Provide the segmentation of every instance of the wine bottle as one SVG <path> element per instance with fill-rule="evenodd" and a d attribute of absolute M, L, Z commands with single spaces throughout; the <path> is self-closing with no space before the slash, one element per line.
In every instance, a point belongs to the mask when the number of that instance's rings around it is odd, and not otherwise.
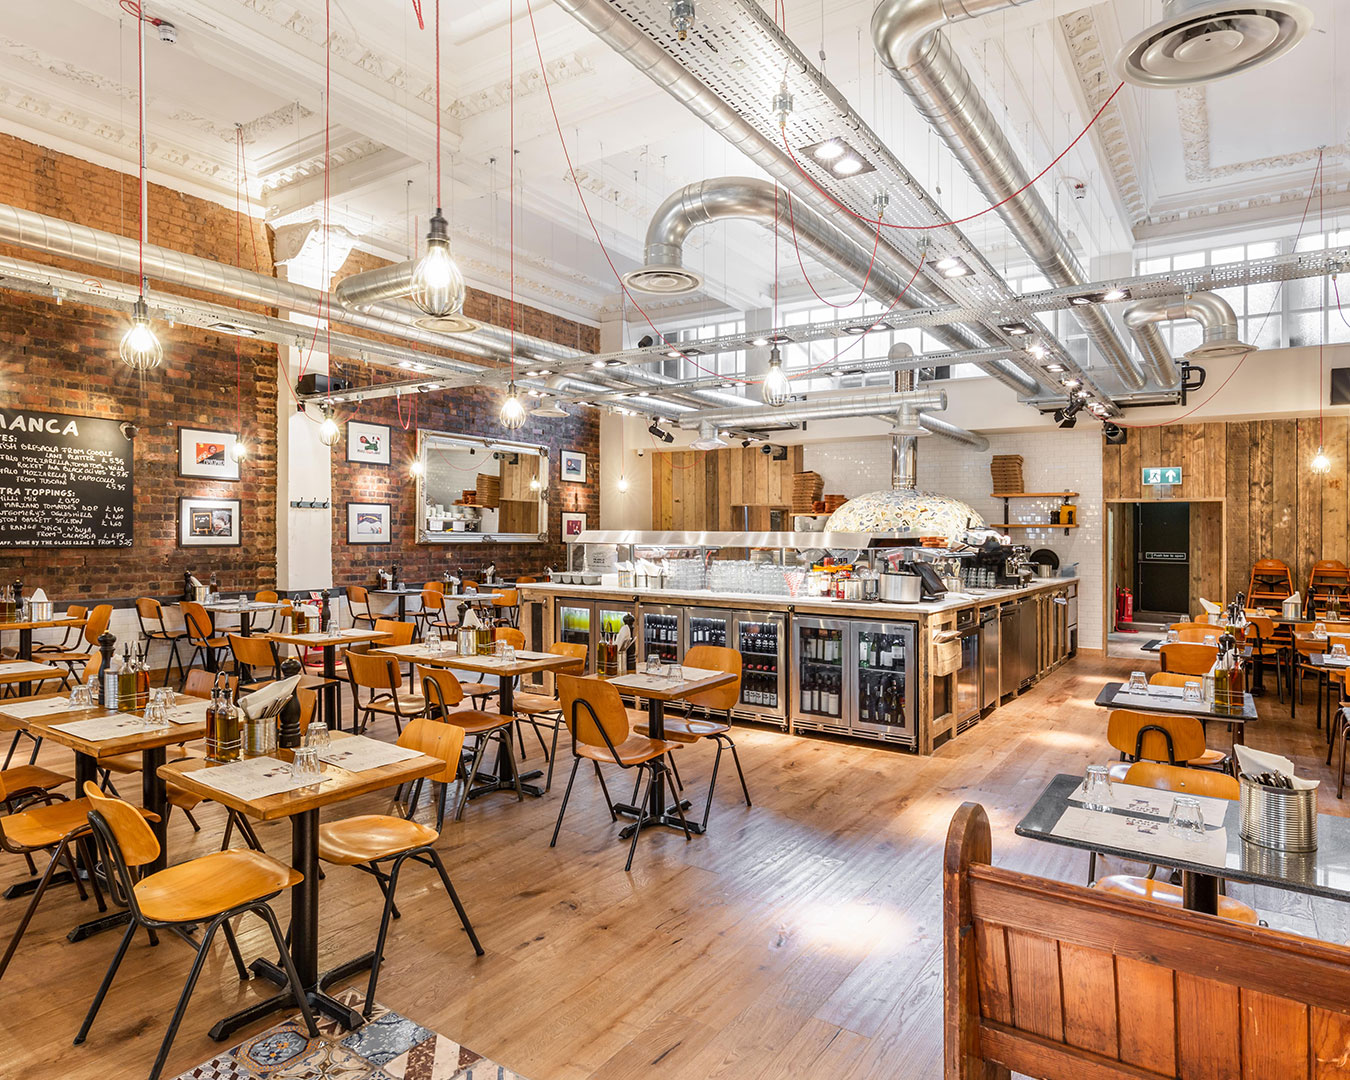
<path fill-rule="evenodd" d="M 148 663 L 146 655 L 147 645 L 141 645 L 138 649 L 136 664 L 136 681 L 135 704 L 137 711 L 143 711 L 149 702 L 150 690 L 150 684 Z"/>

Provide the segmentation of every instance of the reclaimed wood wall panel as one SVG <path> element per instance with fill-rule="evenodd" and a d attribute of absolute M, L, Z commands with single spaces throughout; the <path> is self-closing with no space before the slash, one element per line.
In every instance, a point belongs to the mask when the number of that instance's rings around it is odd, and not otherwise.
<path fill-rule="evenodd" d="M 794 473 L 801 471 L 802 447 L 788 447 L 786 460 L 775 460 L 756 446 L 747 449 L 740 446 L 705 452 L 684 450 L 653 453 L 652 528 L 659 531 L 742 530 L 743 521 L 733 508 L 739 506 L 786 507 L 790 504 Z"/>
<path fill-rule="evenodd" d="M 1340 414 L 1320 421 L 1316 418 L 1214 422 L 1131 429 L 1125 445 L 1103 447 L 1103 493 L 1106 500 L 1140 501 L 1153 497 L 1140 481 L 1143 467 L 1180 464 L 1184 481 L 1174 489 L 1171 500 L 1192 502 L 1192 592 L 1209 597 L 1229 596 L 1247 587 L 1253 561 L 1267 557 L 1283 560 L 1290 566 L 1297 588 L 1304 591 L 1313 564 L 1323 558 L 1350 562 L 1350 494 L 1346 463 L 1350 460 L 1350 418 Z M 1308 466 L 1320 443 L 1333 463 L 1325 476 L 1313 474 Z M 1200 500 L 1222 500 L 1221 518 L 1215 519 Z"/>

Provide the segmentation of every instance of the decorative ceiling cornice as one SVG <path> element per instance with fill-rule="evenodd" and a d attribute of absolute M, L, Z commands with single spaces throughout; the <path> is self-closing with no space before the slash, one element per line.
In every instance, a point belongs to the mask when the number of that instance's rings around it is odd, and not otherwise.
<path fill-rule="evenodd" d="M 60 79 L 73 84 L 88 92 L 109 95 L 129 101 L 134 100 L 133 90 L 99 73 L 82 68 L 30 46 L 4 37 L 0 37 L 0 55 L 12 62 L 43 71 Z"/>
<path fill-rule="evenodd" d="M 285 187 L 313 175 L 322 174 L 325 164 L 325 155 L 318 154 L 263 176 L 261 189 L 264 195 L 276 192 Z M 386 148 L 375 140 L 360 136 L 338 146 L 330 148 L 327 156 L 333 169 L 379 153 Z"/>
<path fill-rule="evenodd" d="M 1096 113 L 1109 97 L 1117 84 L 1104 49 L 1093 8 L 1087 8 L 1061 18 L 1059 23 L 1090 112 Z M 1119 104 L 1104 111 L 1093 130 L 1109 166 L 1119 196 L 1133 223 L 1137 224 L 1147 217 L 1147 205 Z"/>
<path fill-rule="evenodd" d="M 293 102 L 240 125 L 245 144 L 255 144 L 259 137 L 295 124 L 313 116 L 313 112 L 298 102 Z M 185 109 L 179 109 L 169 114 L 169 119 L 195 127 L 223 141 L 233 144 L 236 138 L 236 128 L 232 125 L 221 125 Z"/>
<path fill-rule="evenodd" d="M 1196 183 L 1230 178 L 1247 174 L 1284 170 L 1309 165 L 1316 161 L 1320 149 L 1316 147 L 1297 152 L 1215 166 L 1211 161 L 1210 128 L 1207 92 L 1204 86 L 1180 88 L 1175 94 L 1183 148 L 1186 178 Z M 1323 149 L 1325 161 L 1332 162 L 1350 159 L 1350 145 L 1341 143 Z"/>
<path fill-rule="evenodd" d="M 471 94 L 454 99 L 446 109 L 449 114 L 461 120 L 505 107 L 509 104 L 511 83 L 508 79 L 497 83 Z M 546 61 L 549 83 L 555 87 L 572 80 L 595 73 L 595 65 L 592 59 L 574 52 L 567 55 Z M 532 68 L 515 80 L 515 96 L 519 100 L 544 91 L 544 83 L 537 69 Z"/>

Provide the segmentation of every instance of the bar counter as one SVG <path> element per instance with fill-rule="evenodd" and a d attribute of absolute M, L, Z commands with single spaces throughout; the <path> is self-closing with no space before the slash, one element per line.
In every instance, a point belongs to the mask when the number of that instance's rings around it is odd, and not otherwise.
<path fill-rule="evenodd" d="M 823 732 L 879 741 L 927 754 L 981 720 L 1005 700 L 1026 690 L 1076 651 L 1078 577 L 1037 579 L 1022 587 L 972 591 L 961 596 L 911 604 L 743 594 L 540 583 L 521 584 L 521 625 L 532 647 L 544 648 L 556 641 L 579 641 L 590 645 L 589 667 L 593 671 L 598 635 L 614 636 L 627 615 L 632 615 L 636 664 L 654 652 L 674 660 L 695 643 L 737 647 L 746 663 L 739 717 L 776 725 L 793 733 Z"/>

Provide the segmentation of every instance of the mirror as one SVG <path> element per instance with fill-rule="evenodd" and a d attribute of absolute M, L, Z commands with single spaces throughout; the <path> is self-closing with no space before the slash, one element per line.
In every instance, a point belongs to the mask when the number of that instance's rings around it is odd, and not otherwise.
<path fill-rule="evenodd" d="M 465 435 L 419 431 L 418 446 L 417 505 L 419 509 L 418 541 L 428 543 L 541 542 L 547 540 L 547 448 L 539 445 L 493 441 Z"/>

